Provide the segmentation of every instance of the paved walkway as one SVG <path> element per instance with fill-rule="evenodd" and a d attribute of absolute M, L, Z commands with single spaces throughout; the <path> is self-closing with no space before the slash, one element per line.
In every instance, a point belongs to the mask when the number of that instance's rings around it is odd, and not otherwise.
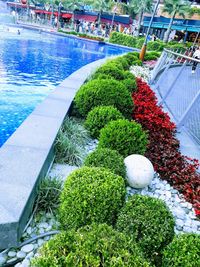
<path fill-rule="evenodd" d="M 164 97 L 171 86 L 171 90 L 167 96 L 163 105 L 164 110 L 168 112 L 172 120 L 177 124 L 178 122 L 184 114 L 190 104 L 194 99 L 196 95 L 200 92 L 200 68 L 197 68 L 196 73 L 192 75 L 190 66 L 185 66 L 180 75 L 176 80 L 177 72 L 180 72 L 180 67 L 171 68 L 162 76 L 160 76 L 159 85 L 158 89 L 156 84 L 151 86 L 160 101 Z M 182 153 L 186 155 L 200 160 L 200 96 L 197 101 L 193 106 L 185 121 L 183 126 L 178 130 L 177 136 L 180 141 Z"/>

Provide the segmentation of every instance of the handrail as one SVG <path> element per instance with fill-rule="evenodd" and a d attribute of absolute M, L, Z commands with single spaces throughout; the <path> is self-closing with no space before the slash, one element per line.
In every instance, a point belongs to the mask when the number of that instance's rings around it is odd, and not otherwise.
<path fill-rule="evenodd" d="M 181 56 L 181 57 L 191 61 L 194 61 L 200 63 L 200 60 L 196 59 L 192 57 L 186 56 L 186 55 L 175 52 L 172 51 L 165 48 L 164 47 L 164 51 L 168 53 L 170 53 L 176 56 Z"/>

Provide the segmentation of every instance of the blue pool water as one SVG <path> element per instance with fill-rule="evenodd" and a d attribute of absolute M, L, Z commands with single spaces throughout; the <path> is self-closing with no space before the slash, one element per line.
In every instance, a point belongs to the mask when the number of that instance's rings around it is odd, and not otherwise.
<path fill-rule="evenodd" d="M 32 31 L 22 30 L 19 36 L 15 28 L 7 28 L 7 25 L 0 27 L 0 147 L 35 108 L 37 104 L 43 100 L 47 94 L 69 75 L 84 65 L 107 56 L 121 54 L 130 51 L 130 50 L 83 40 L 78 40 L 74 38 L 61 37 L 45 33 L 41 33 Z"/>

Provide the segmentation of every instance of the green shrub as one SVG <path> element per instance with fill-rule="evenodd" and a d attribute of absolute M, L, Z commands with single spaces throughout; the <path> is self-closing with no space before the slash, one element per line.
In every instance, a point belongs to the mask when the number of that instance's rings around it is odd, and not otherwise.
<path fill-rule="evenodd" d="M 130 67 L 128 62 L 127 59 L 122 56 L 118 57 L 114 59 L 107 61 L 107 63 L 111 63 L 115 65 L 121 70 L 129 70 L 129 66 Z"/>
<path fill-rule="evenodd" d="M 119 110 L 112 106 L 100 106 L 96 107 L 89 112 L 85 121 L 85 126 L 88 130 L 93 138 L 98 138 L 100 133 L 100 130 L 109 122 L 113 120 L 123 119 L 124 117 Z"/>
<path fill-rule="evenodd" d="M 186 49 L 184 46 L 184 44 L 181 44 L 177 43 L 172 45 L 167 45 L 166 48 L 171 50 L 176 51 L 180 53 L 184 52 Z"/>
<path fill-rule="evenodd" d="M 85 147 L 89 140 L 88 132 L 87 131 L 76 119 L 67 117 L 64 122 L 59 131 L 55 143 L 55 161 L 58 163 L 66 163 L 72 165 L 80 166 L 86 154 L 85 151 Z"/>
<path fill-rule="evenodd" d="M 112 32 L 110 36 L 109 41 L 111 43 L 113 43 L 126 46 L 132 47 L 136 47 L 136 41 L 137 39 L 135 37 L 121 33 L 117 32 Z"/>
<path fill-rule="evenodd" d="M 118 56 L 117 58 L 113 59 L 107 61 L 103 66 L 107 64 L 109 64 L 111 67 L 111 64 L 115 66 L 120 70 L 123 71 L 124 69 L 121 61 L 118 60 Z"/>
<path fill-rule="evenodd" d="M 142 66 L 142 61 L 138 59 L 138 60 L 133 61 L 132 64 L 133 65 Z"/>
<path fill-rule="evenodd" d="M 166 45 L 164 42 L 160 41 L 152 41 L 148 42 L 148 43 L 147 47 L 148 51 L 162 51 Z"/>
<path fill-rule="evenodd" d="M 117 150 L 122 156 L 127 157 L 128 155 L 135 154 L 144 154 L 146 150 L 147 142 L 147 135 L 142 129 L 141 125 L 133 121 L 131 122 L 127 120 L 123 119 L 115 121 L 112 121 L 105 126 L 100 132 L 100 135 L 98 147 L 101 148 L 109 148 L 115 150 Z"/>
<path fill-rule="evenodd" d="M 195 267 L 200 266 L 200 235 L 198 234 L 184 234 L 176 236 L 173 240 L 172 243 L 169 244 L 164 251 L 163 256 L 162 266 L 165 267 Z"/>
<path fill-rule="evenodd" d="M 123 178 L 114 174 L 110 171 L 104 168 L 87 167 L 83 167 L 77 170 L 76 170 L 69 175 L 64 185 L 63 193 L 62 191 L 61 196 L 61 203 L 59 211 L 59 216 L 62 228 L 63 229 L 78 228 L 85 225 L 90 224 L 94 222 L 111 224 L 115 223 L 117 214 L 124 203 L 126 191 L 125 190 L 125 183 Z"/>
<path fill-rule="evenodd" d="M 119 63 L 117 64 L 118 63 L 109 62 L 109 61 L 103 65 L 99 68 L 97 70 L 93 76 L 94 78 L 98 77 L 99 74 L 105 74 L 113 77 L 114 79 L 118 80 L 122 80 L 124 78 L 123 73 L 123 67 L 119 68 Z"/>
<path fill-rule="evenodd" d="M 141 38 L 137 38 L 136 44 L 136 48 L 140 48 L 138 49 L 142 48 L 143 44 L 144 44 L 145 38 L 143 37 L 139 37 Z"/>
<path fill-rule="evenodd" d="M 126 176 L 126 170 L 124 162 L 124 159 L 117 151 L 106 148 L 97 149 L 93 152 L 89 154 L 85 160 L 84 165 L 91 167 L 102 167 L 106 168 L 110 170 L 117 175 L 119 175 L 125 178 Z"/>
<path fill-rule="evenodd" d="M 123 70 L 127 71 L 128 69 L 129 71 L 130 66 L 127 60 L 127 59 L 122 56 L 115 59 L 117 62 L 120 62 L 123 68 Z"/>
<path fill-rule="evenodd" d="M 147 52 L 144 58 L 145 61 L 155 60 L 159 57 L 157 55 L 153 54 L 150 52 L 148 54 Z"/>
<path fill-rule="evenodd" d="M 91 79 L 91 80 L 100 79 L 114 79 L 111 75 L 107 74 L 100 74 L 96 75 L 94 74 Z"/>
<path fill-rule="evenodd" d="M 139 60 L 139 52 L 133 51 L 135 52 L 131 52 L 132 54 L 133 55 L 137 57 Z"/>
<path fill-rule="evenodd" d="M 131 95 L 122 83 L 113 79 L 94 79 L 83 85 L 76 94 L 74 101 L 77 108 L 79 112 L 82 116 L 86 116 L 90 110 L 91 110 L 95 107 L 104 105 L 105 106 L 111 105 L 117 108 L 124 116 L 129 118 L 132 112 L 133 108 L 133 101 Z"/>
<path fill-rule="evenodd" d="M 89 267 L 126 267 L 150 267 L 150 264 L 144 259 L 142 254 L 136 243 L 134 242 L 127 236 L 114 230 L 112 227 L 105 224 L 95 225 L 97 224 L 91 224 L 93 225 L 83 227 L 77 230 L 78 231 L 73 230 L 65 232 L 62 232 L 44 245 L 40 251 L 40 256 L 32 260 L 32 267 L 65 267 L 67 266 L 78 267 L 88 266 Z"/>
<path fill-rule="evenodd" d="M 163 250 L 163 248 L 171 242 L 174 236 L 174 221 L 173 216 L 164 203 L 164 202 L 158 199 L 145 196 L 137 195 L 133 195 L 121 210 L 117 220 L 116 229 L 127 234 L 137 241 L 139 245 L 147 257 L 154 260 L 159 253 Z"/>
<path fill-rule="evenodd" d="M 126 59 L 129 65 L 129 68 L 131 66 L 133 61 L 137 60 L 137 59 L 140 57 L 134 54 L 132 53 L 134 52 L 130 52 L 128 53 L 122 57 Z"/>
<path fill-rule="evenodd" d="M 122 80 L 122 82 L 131 94 L 136 91 L 137 87 L 137 84 L 135 76 L 129 71 L 125 71 L 124 74 L 124 80 Z"/>

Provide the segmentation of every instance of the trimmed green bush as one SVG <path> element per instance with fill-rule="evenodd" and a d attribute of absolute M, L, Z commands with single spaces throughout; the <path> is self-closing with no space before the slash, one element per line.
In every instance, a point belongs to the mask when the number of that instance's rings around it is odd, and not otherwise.
<path fill-rule="evenodd" d="M 90 133 L 90 135 L 94 138 L 99 138 L 100 130 L 109 122 L 114 120 L 123 119 L 124 117 L 118 109 L 112 106 L 98 106 L 91 110 L 88 114 L 85 121 L 85 124 L 84 124 L 86 128 Z"/>
<path fill-rule="evenodd" d="M 109 39 L 109 42 L 112 43 L 118 44 L 131 47 L 136 47 L 137 38 L 136 38 L 132 36 L 117 32 L 112 32 Z"/>
<path fill-rule="evenodd" d="M 89 154 L 85 160 L 84 164 L 85 166 L 94 167 L 103 167 L 108 169 L 117 175 L 119 175 L 125 178 L 126 176 L 126 170 L 124 162 L 124 159 L 117 151 L 106 148 L 100 148 L 98 149 L 97 149 L 93 152 Z"/>
<path fill-rule="evenodd" d="M 144 37 L 140 37 L 138 38 L 137 38 L 136 42 L 136 46 L 135 47 L 140 49 L 140 47 L 141 49 L 144 43 L 145 39 Z"/>
<path fill-rule="evenodd" d="M 119 66 L 119 62 L 118 64 L 114 62 L 115 63 L 111 62 L 108 61 L 108 62 L 103 65 L 99 68 L 97 70 L 93 76 L 93 78 L 95 78 L 99 76 L 97 75 L 104 74 L 111 76 L 115 79 L 118 80 L 122 80 L 124 79 L 123 72 L 123 67 L 120 68 Z"/>
<path fill-rule="evenodd" d="M 149 52 L 145 54 L 144 60 L 147 61 L 151 60 L 155 60 L 160 56 L 158 56 L 152 52 Z"/>
<path fill-rule="evenodd" d="M 106 106 L 111 105 L 117 108 L 125 117 L 130 118 L 133 108 L 133 101 L 131 95 L 122 83 L 113 79 L 94 79 L 83 85 L 76 94 L 74 101 L 77 108 L 79 112 L 82 116 L 86 116 L 90 110 L 91 110 L 95 107 L 100 106 Z"/>
<path fill-rule="evenodd" d="M 166 45 L 166 44 L 161 41 L 157 40 L 158 41 L 152 41 L 148 42 L 148 43 L 147 47 L 148 51 L 162 51 Z"/>
<path fill-rule="evenodd" d="M 118 57 L 114 59 L 107 61 L 106 65 L 107 63 L 111 63 L 115 65 L 122 70 L 128 70 L 129 68 L 130 67 L 128 62 L 127 59 L 122 56 Z"/>
<path fill-rule="evenodd" d="M 195 267 L 200 266 L 200 235 L 198 234 L 182 234 L 175 237 L 172 242 L 168 245 L 164 251 L 163 256 L 162 266 L 165 267 Z"/>
<path fill-rule="evenodd" d="M 129 68 L 131 66 L 133 61 L 137 60 L 139 57 L 139 52 L 138 55 L 136 55 L 132 52 L 130 52 L 128 53 L 122 57 L 126 59 L 129 65 Z"/>
<path fill-rule="evenodd" d="M 152 260 L 155 260 L 156 256 L 171 242 L 174 236 L 174 221 L 173 216 L 167 207 L 164 202 L 158 199 L 146 196 L 136 195 L 132 195 L 128 200 L 125 205 L 121 210 L 117 220 L 116 229 L 127 234 L 137 241 L 137 242 L 147 257 Z"/>
<path fill-rule="evenodd" d="M 146 150 L 147 142 L 147 136 L 146 132 L 143 131 L 141 125 L 133 121 L 129 121 L 124 119 L 121 119 L 116 121 L 112 121 L 105 126 L 100 132 L 100 135 L 98 147 L 101 148 L 109 148 L 115 150 L 117 150 L 122 156 L 127 157 L 128 155 L 135 154 L 144 154 Z"/>
<path fill-rule="evenodd" d="M 65 232 L 62 232 L 46 243 L 40 251 L 40 256 L 32 260 L 32 267 L 84 267 L 82 266 L 94 267 L 150 267 L 150 264 L 144 259 L 142 254 L 136 243 L 127 236 L 114 230 L 111 226 L 104 224 L 98 225 L 95 224 L 83 227 L 77 230 L 78 231 L 73 230 Z"/>
<path fill-rule="evenodd" d="M 125 188 L 125 182 L 123 178 L 114 174 L 110 170 L 103 168 L 87 167 L 83 167 L 77 170 L 76 170 L 69 175 L 64 185 L 63 193 L 62 191 L 61 196 L 61 203 L 59 211 L 59 217 L 62 229 L 78 228 L 85 225 L 93 223 L 93 222 L 102 223 L 114 224 L 118 213 L 123 204 L 124 204 L 126 191 Z"/>
<path fill-rule="evenodd" d="M 125 71 L 124 74 L 124 78 L 126 79 L 122 80 L 122 82 L 131 94 L 136 91 L 137 87 L 137 84 L 135 76 L 129 71 Z"/>
<path fill-rule="evenodd" d="M 138 59 L 138 60 L 133 61 L 132 64 L 133 65 L 142 66 L 142 61 Z"/>

